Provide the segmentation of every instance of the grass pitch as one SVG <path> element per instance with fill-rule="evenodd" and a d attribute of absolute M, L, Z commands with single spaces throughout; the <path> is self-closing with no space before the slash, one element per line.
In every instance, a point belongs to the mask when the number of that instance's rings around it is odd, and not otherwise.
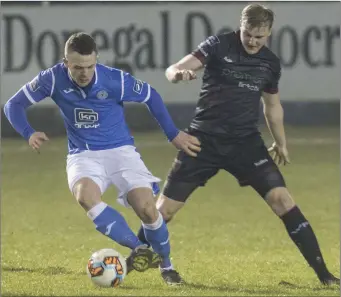
<path fill-rule="evenodd" d="M 189 284 L 183 287 L 171 288 L 164 284 L 157 270 L 140 273 L 135 272 L 126 277 L 124 284 L 116 289 L 95 288 L 87 276 L 84 268 L 91 253 L 102 248 L 113 247 L 125 255 L 130 251 L 117 245 L 96 231 L 92 223 L 71 195 L 67 185 L 65 168 L 66 140 L 52 138 L 39 155 L 32 152 L 22 139 L 3 139 L 2 144 L 1 255 L 1 295 L 6 296 L 236 296 L 340 296 L 339 288 L 325 288 L 320 286 L 315 275 L 289 238 L 281 222 L 251 188 L 240 188 L 234 178 L 222 171 L 210 181 L 205 188 L 198 189 L 169 226 L 171 236 L 172 256 L 175 266 Z M 340 192 L 339 188 L 340 174 L 340 163 L 339 128 L 289 128 L 287 132 L 292 164 L 282 168 L 288 187 L 316 233 L 326 262 L 332 272 L 339 276 L 340 268 Z M 137 145 L 149 169 L 164 180 L 176 152 L 160 133 L 135 135 Z M 116 203 L 116 189 L 111 189 L 104 195 L 104 200 L 123 213 L 133 230 L 138 230 L 139 221 L 132 211 L 125 209 Z M 288 282 L 294 286 L 278 284 L 283 281 Z M 270 145 L 268 133 L 264 137 Z"/>

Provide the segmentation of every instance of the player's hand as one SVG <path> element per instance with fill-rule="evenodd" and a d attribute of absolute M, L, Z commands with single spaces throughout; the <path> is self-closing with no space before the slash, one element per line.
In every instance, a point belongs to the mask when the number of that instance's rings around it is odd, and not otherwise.
<path fill-rule="evenodd" d="M 187 154 L 193 157 L 196 157 L 198 152 L 200 152 L 201 148 L 200 147 L 200 141 L 194 136 L 192 136 L 182 131 L 180 131 L 178 135 L 172 140 L 172 144 L 178 149 L 183 151 Z"/>
<path fill-rule="evenodd" d="M 183 80 L 184 81 L 188 81 L 193 80 L 197 78 L 197 76 L 195 72 L 191 70 L 187 70 L 185 69 L 183 70 L 177 70 L 175 73 L 174 77 L 175 81 L 179 81 Z"/>
<path fill-rule="evenodd" d="M 271 147 L 268 150 L 269 153 L 273 155 L 272 156 L 274 160 L 275 163 L 279 165 L 284 164 L 282 165 L 290 164 L 289 154 L 287 149 L 284 145 L 284 147 L 279 146 L 275 143 L 273 143 Z"/>
<path fill-rule="evenodd" d="M 44 142 L 49 140 L 45 133 L 43 132 L 34 132 L 30 137 L 28 143 L 29 141 L 29 145 L 38 153 L 40 153 L 40 148 L 41 146 Z"/>

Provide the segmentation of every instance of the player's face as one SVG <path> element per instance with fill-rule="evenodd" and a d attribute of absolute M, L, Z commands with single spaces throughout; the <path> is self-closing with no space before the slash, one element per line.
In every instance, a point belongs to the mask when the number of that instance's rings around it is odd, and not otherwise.
<path fill-rule="evenodd" d="M 243 23 L 240 29 L 241 35 L 242 36 L 240 36 L 242 44 L 244 48 L 248 54 L 255 54 L 267 43 L 268 37 L 269 37 L 271 33 L 271 29 L 267 26 L 258 27 L 250 28 L 247 24 Z"/>
<path fill-rule="evenodd" d="M 76 52 L 68 53 L 64 62 L 69 71 L 72 78 L 80 87 L 84 87 L 88 85 L 91 81 L 93 77 L 95 72 L 95 68 L 97 60 L 97 55 L 94 51 L 91 55 L 82 55 Z"/>

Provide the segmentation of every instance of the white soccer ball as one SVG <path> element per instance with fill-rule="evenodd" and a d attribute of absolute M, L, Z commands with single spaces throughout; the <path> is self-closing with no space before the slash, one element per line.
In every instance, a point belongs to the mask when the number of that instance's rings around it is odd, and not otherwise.
<path fill-rule="evenodd" d="M 125 259 L 120 253 L 113 249 L 102 249 L 92 254 L 88 261 L 87 268 L 87 273 L 90 278 L 95 285 L 102 287 L 116 287 L 120 285 L 123 281 L 126 275 L 127 271 L 127 267 Z"/>

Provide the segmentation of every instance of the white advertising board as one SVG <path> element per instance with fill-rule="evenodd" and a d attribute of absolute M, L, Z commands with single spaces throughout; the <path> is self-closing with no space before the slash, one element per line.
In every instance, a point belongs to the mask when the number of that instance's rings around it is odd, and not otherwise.
<path fill-rule="evenodd" d="M 200 88 L 200 78 L 195 82 L 174 85 L 165 80 L 164 71 L 167 66 L 175 62 L 195 48 L 206 36 L 218 33 L 223 30 L 234 30 L 238 28 L 241 10 L 247 3 L 157 3 L 129 5 L 83 5 L 80 1 L 77 6 L 23 7 L 2 7 L 1 28 L 2 32 L 1 49 L 2 85 L 0 96 L 2 104 L 25 83 L 36 75 L 40 70 L 51 66 L 62 59 L 63 45 L 71 32 L 84 31 L 92 34 L 97 41 L 100 53 L 100 62 L 128 69 L 137 77 L 150 83 L 159 91 L 167 103 L 195 102 Z M 294 2 L 284 3 L 268 2 L 269 7 L 275 10 L 276 17 L 270 47 L 281 59 L 283 68 L 280 89 L 282 100 L 334 100 L 340 97 L 339 85 L 341 60 L 340 51 L 340 6 L 338 2 L 332 3 Z M 52 103 L 48 99 L 45 104 Z"/>

